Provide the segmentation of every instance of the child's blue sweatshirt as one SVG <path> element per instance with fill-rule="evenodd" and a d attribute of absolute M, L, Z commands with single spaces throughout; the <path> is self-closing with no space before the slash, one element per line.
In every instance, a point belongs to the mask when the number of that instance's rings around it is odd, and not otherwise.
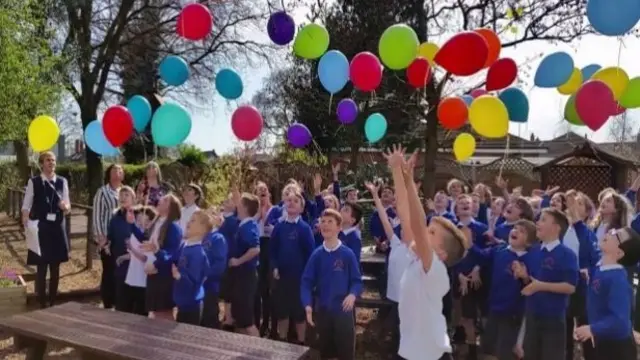
<path fill-rule="evenodd" d="M 178 310 L 185 311 L 191 311 L 198 310 L 204 297 L 204 289 L 203 285 L 209 272 L 209 264 L 207 256 L 201 243 L 195 243 L 191 244 L 183 242 L 173 259 L 173 262 L 177 267 L 180 274 L 180 279 L 174 281 L 173 286 L 173 300 Z"/>
<path fill-rule="evenodd" d="M 114 259 L 119 257 L 128 253 L 126 243 L 129 239 L 132 233 L 131 225 L 126 221 L 126 214 L 121 211 L 119 211 L 114 214 L 109 223 L 107 233 L 107 238 L 110 244 L 110 248 L 109 249 Z M 128 268 L 129 261 L 125 261 L 118 266 L 116 264 L 115 274 L 118 279 L 125 279 Z M 143 241 L 142 237 L 138 240 Z"/>
<path fill-rule="evenodd" d="M 269 255 L 270 265 L 272 269 L 278 269 L 279 275 L 281 279 L 292 279 L 299 280 L 306 264 L 312 252 L 315 248 L 315 242 L 311 228 L 308 224 L 299 217 L 291 221 L 287 219 L 277 224 L 273 230 L 269 244 Z"/>
<path fill-rule="evenodd" d="M 259 228 L 256 221 L 250 217 L 241 221 L 238 227 L 236 234 L 233 239 L 228 245 L 228 254 L 230 258 L 239 258 L 245 254 L 249 250 L 253 248 L 259 248 L 260 244 Z M 257 268 L 259 256 L 255 256 L 254 258 L 238 266 L 237 268 L 242 268 L 247 270 Z"/>
<path fill-rule="evenodd" d="M 168 224 L 166 235 L 163 242 L 156 253 L 154 254 L 156 258 L 154 265 L 158 271 L 157 275 L 167 276 L 171 276 L 171 266 L 172 260 L 179 248 L 182 242 L 182 230 L 177 221 Z M 130 224 L 134 236 L 139 239 L 144 239 L 144 232 L 134 224 Z"/>
<path fill-rule="evenodd" d="M 583 221 L 578 221 L 571 226 L 564 235 L 561 240 L 564 245 L 570 248 L 573 252 L 577 254 L 579 269 L 587 269 L 591 274 L 600 259 L 599 252 L 597 246 L 597 238 L 594 232 L 589 229 Z M 576 291 L 584 295 L 587 287 L 586 280 L 580 276 L 577 290 Z"/>
<path fill-rule="evenodd" d="M 510 233 L 514 226 L 514 223 L 508 223 L 505 221 L 495 227 L 494 232 L 494 237 L 496 240 L 500 240 L 508 243 Z"/>
<path fill-rule="evenodd" d="M 224 219 L 218 231 L 222 234 L 227 241 L 230 241 L 235 238 L 239 224 L 240 222 L 235 214 L 228 214 L 224 215 Z"/>
<path fill-rule="evenodd" d="M 461 228 L 466 226 L 471 231 L 472 235 L 473 243 L 477 248 L 482 249 L 487 248 L 487 240 L 485 234 L 488 230 L 487 226 L 481 223 L 474 220 L 472 220 L 467 225 L 458 222 L 457 226 Z M 476 260 L 475 262 L 468 252 L 458 263 L 454 265 L 453 270 L 454 275 L 456 275 L 455 279 L 457 282 L 457 275 L 461 273 L 467 275 L 471 272 L 476 265 Z"/>
<path fill-rule="evenodd" d="M 629 283 L 626 270 L 620 265 L 602 265 L 595 271 L 591 280 L 587 297 L 587 313 L 589 325 L 596 341 L 605 340 L 626 340 L 632 338 L 632 325 L 629 314 L 632 306 L 633 291 Z"/>
<path fill-rule="evenodd" d="M 447 211 L 441 213 L 433 212 L 427 215 L 427 219 L 426 221 L 427 225 L 430 224 L 431 219 L 435 216 L 440 216 L 445 218 L 449 220 L 454 223 L 458 222 L 457 221 L 456 216 L 453 214 Z"/>
<path fill-rule="evenodd" d="M 370 216 L 369 225 L 369 229 L 370 235 L 382 241 L 388 240 L 378 212 L 376 208 Z M 397 214 L 392 207 L 388 207 L 386 210 L 387 215 L 390 220 L 396 218 Z"/>
<path fill-rule="evenodd" d="M 218 231 L 213 231 L 206 236 L 202 243 L 202 247 L 203 247 L 207 256 L 209 264 L 209 270 L 204 285 L 204 291 L 216 294 L 219 293 L 221 279 L 227 267 L 228 261 L 227 252 L 228 254 L 227 242 L 224 236 Z"/>
<path fill-rule="evenodd" d="M 317 295 L 316 308 L 321 311 L 325 311 L 333 313 L 341 313 L 343 300 L 351 293 L 357 297 L 362 293 L 362 279 L 358 263 L 353 252 L 343 244 L 339 244 L 335 249 L 327 249 L 324 245 L 314 250 L 304 270 L 301 282 L 300 296 L 303 307 L 312 306 L 312 291 L 316 289 Z"/>
<path fill-rule="evenodd" d="M 361 236 L 360 232 L 357 226 L 352 227 L 344 230 L 340 232 L 339 237 L 343 244 L 353 251 L 356 258 L 358 264 L 360 264 L 361 252 L 362 247 Z"/>

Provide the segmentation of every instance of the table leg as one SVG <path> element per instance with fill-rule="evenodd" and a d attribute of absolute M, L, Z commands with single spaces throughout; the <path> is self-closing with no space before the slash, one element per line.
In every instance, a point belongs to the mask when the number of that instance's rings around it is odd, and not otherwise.
<path fill-rule="evenodd" d="M 14 336 L 14 344 L 17 349 L 27 349 L 26 360 L 43 360 L 46 352 L 47 346 L 47 342 L 41 340 L 20 336 Z"/>

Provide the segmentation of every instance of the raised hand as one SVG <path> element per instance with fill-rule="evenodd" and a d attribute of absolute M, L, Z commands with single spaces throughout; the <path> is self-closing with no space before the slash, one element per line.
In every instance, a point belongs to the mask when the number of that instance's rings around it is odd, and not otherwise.
<path fill-rule="evenodd" d="M 545 194 L 543 195 L 550 196 L 557 192 L 560 188 L 559 186 L 552 186 L 554 187 L 549 186 L 544 193 Z"/>
<path fill-rule="evenodd" d="M 418 155 L 418 150 L 416 149 L 411 155 L 404 163 L 403 166 L 403 170 L 407 177 L 412 178 L 413 178 L 415 166 L 416 166 Z"/>
<path fill-rule="evenodd" d="M 318 194 L 321 190 L 322 182 L 323 180 L 321 174 L 317 173 L 315 173 L 313 179 L 313 184 L 314 192 L 315 190 Z"/>
<path fill-rule="evenodd" d="M 387 161 L 390 168 L 402 168 L 405 162 L 405 152 L 404 148 L 400 145 L 393 145 L 391 149 L 387 149 L 383 155 Z"/>
<path fill-rule="evenodd" d="M 374 199 L 378 197 L 380 186 L 368 181 L 364 184 L 366 188 L 370 193 L 371 193 Z"/>
<path fill-rule="evenodd" d="M 508 181 L 504 179 L 500 176 L 496 178 L 495 182 L 497 187 L 501 189 L 506 189 L 508 185 Z"/>

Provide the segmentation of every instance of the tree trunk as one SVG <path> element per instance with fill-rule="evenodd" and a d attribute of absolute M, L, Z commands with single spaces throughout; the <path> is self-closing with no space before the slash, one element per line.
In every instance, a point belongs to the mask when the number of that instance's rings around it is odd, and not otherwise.
<path fill-rule="evenodd" d="M 13 140 L 14 151 L 16 156 L 18 170 L 20 177 L 21 183 L 20 181 L 21 186 L 26 184 L 31 175 L 31 170 L 29 165 L 28 148 L 27 142 L 24 140 Z"/>

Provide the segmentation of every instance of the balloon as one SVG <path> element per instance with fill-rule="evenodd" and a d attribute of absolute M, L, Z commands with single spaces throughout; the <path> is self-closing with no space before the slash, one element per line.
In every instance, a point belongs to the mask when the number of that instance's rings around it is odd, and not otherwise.
<path fill-rule="evenodd" d="M 640 3 L 636 0 L 588 0 L 586 11 L 587 17 L 593 28 L 601 34 L 609 36 L 619 36 L 627 34 L 640 20 Z"/>
<path fill-rule="evenodd" d="M 303 124 L 295 123 L 288 128 L 287 133 L 287 139 L 290 145 L 291 145 L 295 148 L 302 148 L 306 146 L 311 143 L 312 137 L 310 130 Z"/>
<path fill-rule="evenodd" d="M 527 98 L 525 94 L 520 89 L 511 87 L 505 90 L 500 93 L 498 97 L 506 107 L 508 112 L 509 120 L 513 122 L 521 123 L 525 123 L 528 121 L 529 109 L 529 103 Z"/>
<path fill-rule="evenodd" d="M 475 32 L 482 36 L 485 40 L 488 46 L 488 55 L 483 68 L 491 66 L 499 57 L 501 50 L 501 43 L 499 38 L 497 34 L 493 30 L 485 28 L 477 29 L 476 28 Z"/>
<path fill-rule="evenodd" d="M 127 109 L 131 115 L 133 120 L 133 124 L 136 131 L 141 132 L 145 129 L 149 122 L 151 118 L 152 113 L 152 109 L 150 104 L 148 100 L 143 96 L 139 95 L 135 95 L 128 100 L 127 105 Z M 94 150 L 94 152 L 99 153 L 99 152 Z"/>
<path fill-rule="evenodd" d="M 616 102 L 615 107 L 613 113 L 610 115 L 615 116 L 616 116 L 620 115 L 626 111 L 627 109 L 621 106 L 617 103 Z"/>
<path fill-rule="evenodd" d="M 472 134 L 466 133 L 460 133 L 454 141 L 453 146 L 453 151 L 457 161 L 461 162 L 466 160 L 470 158 L 473 154 L 475 150 L 476 146 L 476 141 Z"/>
<path fill-rule="evenodd" d="M 368 92 L 374 91 L 380 84 L 382 80 L 382 66 L 376 56 L 369 52 L 360 52 L 351 60 L 349 72 L 350 78 L 353 83 L 355 88 L 361 91 Z"/>
<path fill-rule="evenodd" d="M 185 60 L 180 57 L 174 55 L 170 55 L 165 57 L 162 61 L 159 66 L 159 74 L 162 80 L 169 85 L 174 86 L 179 86 L 183 84 L 188 80 L 190 73 L 189 68 Z"/>
<path fill-rule="evenodd" d="M 483 95 L 486 95 L 488 92 L 484 89 L 478 88 L 480 89 L 475 89 L 470 92 L 470 94 L 474 99 Z"/>
<path fill-rule="evenodd" d="M 332 50 L 325 53 L 321 58 L 318 65 L 318 73 L 320 81 L 325 90 L 331 94 L 334 94 L 342 90 L 349 80 L 349 62 L 346 56 L 341 52 L 337 50 Z"/>
<path fill-rule="evenodd" d="M 315 23 L 311 23 L 304 26 L 298 33 L 295 39 L 293 47 L 294 53 L 301 58 L 312 60 L 321 57 L 328 49 L 330 40 L 328 30 L 323 26 Z"/>
<path fill-rule="evenodd" d="M 438 52 L 434 58 L 435 62 L 446 70 L 454 75 L 461 76 L 467 76 L 472 75 L 482 69 L 487 61 L 488 55 L 488 45 L 484 38 L 476 32 L 462 32 L 455 35 L 446 42 Z"/>
<path fill-rule="evenodd" d="M 156 145 L 167 147 L 174 147 L 179 145 L 184 142 L 189 135 L 192 127 L 192 120 L 189 112 L 180 105 L 173 103 L 165 103 L 158 108 L 153 116 L 151 126 L 151 134 Z"/>
<path fill-rule="evenodd" d="M 577 113 L 584 124 L 594 131 L 600 129 L 615 110 L 616 104 L 613 93 L 609 86 L 603 82 L 598 80 L 591 80 L 582 85 L 576 94 L 575 102 Z"/>
<path fill-rule="evenodd" d="M 424 42 L 419 46 L 418 51 L 418 56 L 427 59 L 429 62 L 430 66 L 435 66 L 434 58 L 439 50 L 439 46 L 437 44 L 428 42 Z"/>
<path fill-rule="evenodd" d="M 562 85 L 557 88 L 558 92 L 564 95 L 570 95 L 574 93 L 579 89 L 583 82 L 583 75 L 580 69 L 574 68 L 569 80 Z"/>
<path fill-rule="evenodd" d="M 243 83 L 241 78 L 235 71 L 231 69 L 226 68 L 219 71 L 216 76 L 215 81 L 215 85 L 216 89 L 220 95 L 224 98 L 229 100 L 233 100 L 237 99 L 242 95 L 243 91 Z"/>
<path fill-rule="evenodd" d="M 113 147 L 117 147 L 121 146 L 129 139 L 133 132 L 133 119 L 127 108 L 121 105 L 114 106 L 111 106 L 104 112 L 102 124 L 105 137 Z"/>
<path fill-rule="evenodd" d="M 349 124 L 353 123 L 356 119 L 358 114 L 358 107 L 354 100 L 348 98 L 341 100 L 338 104 L 337 108 L 337 112 L 338 120 L 343 124 Z"/>
<path fill-rule="evenodd" d="M 561 86 L 569 80 L 574 70 L 574 62 L 570 55 L 565 52 L 555 52 L 545 57 L 537 68 L 534 79 L 534 82 L 536 86 L 544 88 L 555 88 Z"/>
<path fill-rule="evenodd" d="M 618 67 L 608 67 L 598 70 L 592 77 L 592 79 L 601 81 L 607 85 L 610 88 L 614 95 L 614 98 L 617 100 L 622 96 L 626 89 L 628 85 L 629 81 L 629 77 L 626 72 L 622 68 Z"/>
<path fill-rule="evenodd" d="M 465 95 L 461 96 L 461 98 L 465 103 L 468 106 L 466 107 L 470 106 L 474 99 L 474 97 L 470 95 Z"/>
<path fill-rule="evenodd" d="M 213 22 L 213 18 L 208 8 L 201 4 L 196 3 L 192 3 L 185 6 L 180 13 L 177 20 L 177 34 L 189 40 L 201 40 L 211 33 Z"/>
<path fill-rule="evenodd" d="M 508 132 L 508 127 L 509 117 L 507 108 L 500 99 L 489 95 L 484 95 L 474 99 L 469 109 L 469 121 L 474 131 L 486 138 L 500 138 L 506 136 Z"/>
<path fill-rule="evenodd" d="M 245 105 L 237 108 L 232 115 L 231 124 L 234 135 L 239 139 L 243 141 L 253 141 L 259 137 L 263 129 L 264 121 L 261 114 L 255 107 L 249 105 Z"/>
<path fill-rule="evenodd" d="M 618 100 L 620 105 L 627 109 L 634 109 L 640 107 L 640 77 L 636 77 L 631 79 L 628 84 L 622 96 Z"/>
<path fill-rule="evenodd" d="M 583 81 L 584 82 L 588 81 L 597 71 L 601 69 L 601 66 L 596 64 L 591 64 L 581 69 Z"/>
<path fill-rule="evenodd" d="M 461 98 L 455 97 L 441 99 L 437 109 L 437 117 L 442 127 L 448 130 L 454 130 L 458 129 L 464 125 L 468 118 L 468 109 L 466 103 Z"/>
<path fill-rule="evenodd" d="M 389 27 L 384 31 L 379 41 L 378 49 L 382 62 L 388 67 L 393 70 L 399 70 L 407 68 L 417 56 L 419 43 L 418 37 L 414 30 L 409 26 L 405 24 L 397 24 Z"/>
<path fill-rule="evenodd" d="M 568 99 L 565 105 L 564 112 L 564 118 L 571 124 L 577 126 L 584 126 L 584 124 L 580 118 L 577 112 L 575 104 L 575 100 L 576 94 L 572 94 Z"/>
<path fill-rule="evenodd" d="M 412 87 L 417 88 L 421 88 L 425 87 L 428 83 L 430 79 L 431 75 L 431 71 L 429 63 L 427 59 L 420 57 L 414 59 L 407 69 L 406 74 L 408 82 Z"/>
<path fill-rule="evenodd" d="M 280 45 L 286 45 L 292 41 L 294 37 L 295 33 L 295 24 L 294 20 L 290 15 L 283 11 L 279 11 L 274 13 L 270 16 L 267 24 L 267 28 L 268 34 L 270 38 L 275 44 Z"/>
<path fill-rule="evenodd" d="M 115 156 L 119 154 L 117 148 L 113 147 L 106 138 L 103 129 L 101 122 L 96 119 L 88 124 L 84 131 L 84 139 L 87 146 L 94 152 L 100 155 L 105 156 Z"/>
<path fill-rule="evenodd" d="M 35 118 L 30 124 L 28 128 L 28 140 L 34 152 L 41 152 L 49 150 L 55 145 L 59 138 L 60 130 L 56 121 L 51 117 L 42 115 Z"/>
<path fill-rule="evenodd" d="M 386 133 L 387 129 L 387 122 L 385 118 L 381 113 L 375 113 L 370 115 L 367 119 L 365 123 L 365 135 L 367 139 L 370 143 L 375 143 L 382 139 Z"/>
<path fill-rule="evenodd" d="M 514 60 L 510 58 L 503 58 L 494 62 L 490 67 L 487 73 L 486 84 L 486 89 L 489 91 L 502 89 L 511 85 L 515 80 L 517 76 L 517 66 Z"/>

